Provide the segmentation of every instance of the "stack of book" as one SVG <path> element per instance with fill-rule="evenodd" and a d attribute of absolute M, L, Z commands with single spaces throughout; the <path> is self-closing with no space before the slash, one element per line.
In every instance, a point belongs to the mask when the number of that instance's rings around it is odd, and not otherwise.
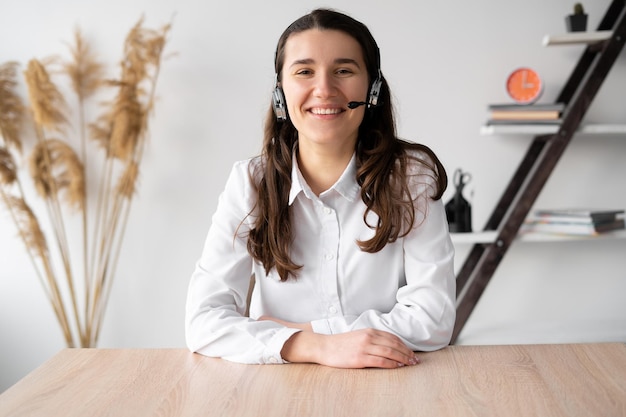
<path fill-rule="evenodd" d="M 564 109 L 564 104 L 558 103 L 556 104 L 492 104 L 488 106 L 489 116 L 488 125 L 517 124 L 557 124 L 561 122 L 561 116 Z"/>
<path fill-rule="evenodd" d="M 589 236 L 595 236 L 605 232 L 625 229 L 624 210 L 614 210 L 568 209 L 557 209 L 553 210 L 537 210 L 527 218 L 522 228 L 521 232 L 533 232 L 559 234 Z"/>

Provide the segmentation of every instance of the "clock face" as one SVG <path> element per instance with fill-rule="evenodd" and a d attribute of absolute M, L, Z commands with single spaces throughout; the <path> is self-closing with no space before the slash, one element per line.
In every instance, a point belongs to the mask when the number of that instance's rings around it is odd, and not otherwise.
<path fill-rule="evenodd" d="M 520 68 L 513 71 L 509 76 L 506 83 L 506 88 L 508 93 L 512 99 L 521 104 L 528 104 L 537 100 L 541 95 L 543 88 L 543 84 L 537 72 L 529 68 Z"/>

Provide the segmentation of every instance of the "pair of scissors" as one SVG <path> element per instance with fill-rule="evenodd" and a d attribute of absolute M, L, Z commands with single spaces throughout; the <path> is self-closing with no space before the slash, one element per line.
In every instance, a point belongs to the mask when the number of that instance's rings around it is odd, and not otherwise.
<path fill-rule="evenodd" d="M 458 168 L 459 169 L 456 169 L 454 174 L 453 181 L 456 188 L 462 189 L 465 185 L 471 181 L 471 176 L 472 175 L 467 172 L 463 173 L 462 169 Z"/>

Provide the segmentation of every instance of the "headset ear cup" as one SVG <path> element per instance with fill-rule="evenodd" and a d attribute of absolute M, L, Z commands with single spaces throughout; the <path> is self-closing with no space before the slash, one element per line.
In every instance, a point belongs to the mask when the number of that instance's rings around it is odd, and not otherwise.
<path fill-rule="evenodd" d="M 378 104 L 379 97 L 382 86 L 382 77 L 379 71 L 379 74 L 375 81 L 372 84 L 368 98 L 367 107 L 370 108 L 376 107 Z"/>
<path fill-rule="evenodd" d="M 273 92 L 272 97 L 272 103 L 273 109 L 277 119 L 279 122 L 286 121 L 287 119 L 286 103 L 285 102 L 284 94 L 280 86 L 276 86 Z"/>

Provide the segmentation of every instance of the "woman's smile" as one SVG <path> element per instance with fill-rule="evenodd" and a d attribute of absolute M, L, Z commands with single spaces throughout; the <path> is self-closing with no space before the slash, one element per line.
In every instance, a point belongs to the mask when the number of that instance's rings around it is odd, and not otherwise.
<path fill-rule="evenodd" d="M 317 115 L 336 115 L 344 111 L 343 109 L 337 108 L 314 108 L 310 109 L 310 112 Z"/>

